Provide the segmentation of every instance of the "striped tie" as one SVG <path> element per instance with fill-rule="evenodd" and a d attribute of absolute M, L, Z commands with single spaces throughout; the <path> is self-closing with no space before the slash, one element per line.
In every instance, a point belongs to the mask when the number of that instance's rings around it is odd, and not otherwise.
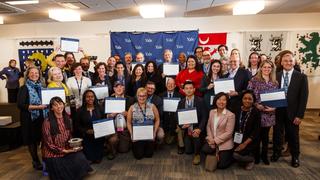
<path fill-rule="evenodd" d="M 289 82 L 289 78 L 288 73 L 287 71 L 284 77 L 284 83 L 283 87 L 285 91 L 286 95 L 288 91 Z"/>

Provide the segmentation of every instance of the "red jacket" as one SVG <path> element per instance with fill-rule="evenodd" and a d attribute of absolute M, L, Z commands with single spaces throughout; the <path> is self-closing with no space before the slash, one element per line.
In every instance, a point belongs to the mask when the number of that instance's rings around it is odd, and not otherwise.
<path fill-rule="evenodd" d="M 186 80 L 191 80 L 193 82 L 196 89 L 195 94 L 197 96 L 202 96 L 202 94 L 199 90 L 199 89 L 201 85 L 201 81 L 204 75 L 205 74 L 201 71 L 198 71 L 194 70 L 194 71 L 190 73 L 188 69 L 183 69 L 185 70 L 180 71 L 176 78 L 176 86 L 179 87 L 179 92 L 183 95 L 185 96 L 185 93 L 183 91 L 183 84 L 184 84 Z"/>

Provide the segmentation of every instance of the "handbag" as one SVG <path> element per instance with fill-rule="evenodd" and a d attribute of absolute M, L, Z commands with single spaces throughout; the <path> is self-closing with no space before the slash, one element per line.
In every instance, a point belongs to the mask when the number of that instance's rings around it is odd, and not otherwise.
<path fill-rule="evenodd" d="M 217 169 L 217 165 L 219 160 L 218 153 L 219 151 L 217 145 L 216 148 L 216 153 L 214 154 L 209 154 L 206 156 L 205 163 L 205 170 L 212 172 L 213 172 Z"/>

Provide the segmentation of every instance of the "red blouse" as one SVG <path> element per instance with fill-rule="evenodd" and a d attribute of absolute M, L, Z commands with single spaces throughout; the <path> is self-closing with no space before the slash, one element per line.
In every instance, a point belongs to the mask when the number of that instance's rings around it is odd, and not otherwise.
<path fill-rule="evenodd" d="M 195 94 L 197 96 L 202 96 L 202 94 L 199 90 L 199 89 L 201 85 L 201 81 L 204 75 L 203 71 L 198 71 L 194 70 L 194 71 L 190 73 L 188 69 L 183 69 L 185 70 L 180 71 L 176 78 L 176 86 L 179 87 L 179 92 L 183 95 L 185 96 L 185 94 L 182 87 L 186 80 L 191 80 L 193 82 L 196 89 Z"/>
<path fill-rule="evenodd" d="M 61 157 L 65 156 L 65 153 L 61 152 L 65 149 L 69 149 L 68 139 L 69 141 L 72 137 L 71 130 L 66 129 L 63 118 L 58 118 L 57 121 L 59 132 L 56 136 L 52 136 L 50 132 L 50 124 L 49 119 L 47 119 L 43 122 L 42 129 L 42 156 L 45 158 Z"/>

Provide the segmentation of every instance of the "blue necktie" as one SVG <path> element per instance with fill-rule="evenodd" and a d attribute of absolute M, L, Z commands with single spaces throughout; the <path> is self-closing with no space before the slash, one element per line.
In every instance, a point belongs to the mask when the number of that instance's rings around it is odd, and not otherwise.
<path fill-rule="evenodd" d="M 288 72 L 286 72 L 284 78 L 284 83 L 283 87 L 285 91 L 286 95 L 288 91 L 289 82 L 289 79 Z"/>

